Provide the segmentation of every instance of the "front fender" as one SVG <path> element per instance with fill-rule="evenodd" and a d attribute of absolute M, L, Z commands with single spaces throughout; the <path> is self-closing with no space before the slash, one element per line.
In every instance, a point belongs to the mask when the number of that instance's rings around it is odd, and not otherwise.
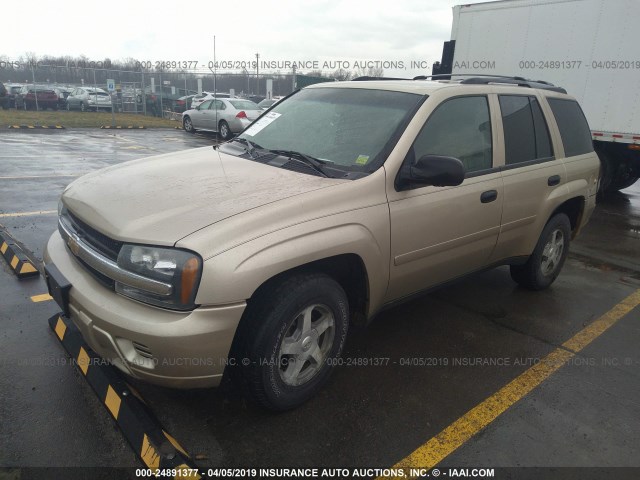
<path fill-rule="evenodd" d="M 389 216 L 387 204 L 383 204 L 329 216 L 291 226 L 246 242 L 205 260 L 201 285 L 196 299 L 197 303 L 210 305 L 230 303 L 249 299 L 258 287 L 276 275 L 315 261 L 344 254 L 354 254 L 360 257 L 367 273 L 369 288 L 369 310 L 374 311 L 380 306 L 388 285 L 389 273 Z"/>

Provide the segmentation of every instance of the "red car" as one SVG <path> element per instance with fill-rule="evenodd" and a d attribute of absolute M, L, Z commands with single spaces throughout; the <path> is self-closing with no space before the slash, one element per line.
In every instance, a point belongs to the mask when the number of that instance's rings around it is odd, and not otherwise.
<path fill-rule="evenodd" d="M 54 90 L 46 87 L 36 87 L 32 86 L 23 86 L 18 95 L 16 95 L 16 108 L 22 108 L 26 110 L 36 109 L 43 110 L 50 108 L 54 110 L 58 110 L 59 102 L 58 96 Z"/>

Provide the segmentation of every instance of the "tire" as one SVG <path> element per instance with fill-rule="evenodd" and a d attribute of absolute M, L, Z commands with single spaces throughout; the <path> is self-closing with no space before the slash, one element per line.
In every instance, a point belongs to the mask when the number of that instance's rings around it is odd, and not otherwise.
<path fill-rule="evenodd" d="M 532 290 L 542 290 L 550 286 L 555 280 L 561 271 L 569 250 L 571 230 L 570 221 L 566 214 L 560 213 L 552 217 L 545 226 L 534 250 L 525 265 L 511 265 L 510 270 L 512 279 L 522 287 Z"/>
<path fill-rule="evenodd" d="M 598 196 L 601 198 L 607 194 L 610 190 L 611 185 L 613 176 L 612 171 L 613 167 L 611 157 L 603 150 L 599 148 L 596 152 L 599 158 L 601 167 L 600 168 L 600 176 L 599 181 Z"/>
<path fill-rule="evenodd" d="M 223 140 L 228 140 L 232 138 L 233 134 L 227 122 L 223 120 L 219 122 L 219 128 L 218 130 L 220 135 Z"/>
<path fill-rule="evenodd" d="M 625 178 L 618 181 L 615 185 L 615 189 L 619 191 L 619 190 L 623 190 L 633 185 L 640 177 L 630 175 Z"/>
<path fill-rule="evenodd" d="M 262 289 L 250 303 L 235 338 L 230 357 L 231 370 L 231 378 L 249 400 L 269 410 L 282 411 L 297 407 L 315 395 L 327 381 L 340 356 L 346 340 L 349 325 L 348 300 L 342 287 L 329 276 L 322 274 L 302 274 L 291 276 Z"/>
<path fill-rule="evenodd" d="M 596 151 L 601 163 L 600 189 L 599 187 L 598 194 L 601 199 L 607 195 L 629 187 L 635 183 L 639 177 L 635 175 L 628 164 L 623 162 L 614 162 L 610 154 L 601 149 Z"/>
<path fill-rule="evenodd" d="M 188 115 L 183 118 L 183 129 L 187 132 L 192 134 L 196 131 L 194 127 L 191 119 Z"/>

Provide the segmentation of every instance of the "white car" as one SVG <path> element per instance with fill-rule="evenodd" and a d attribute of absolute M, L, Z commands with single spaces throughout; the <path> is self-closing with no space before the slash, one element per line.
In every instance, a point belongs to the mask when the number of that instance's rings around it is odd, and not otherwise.
<path fill-rule="evenodd" d="M 263 113 L 262 109 L 252 101 L 238 98 L 215 98 L 206 100 L 196 107 L 186 111 L 182 114 L 183 127 L 186 132 L 193 133 L 197 130 L 203 130 L 217 132 L 224 140 L 228 140 L 236 133 L 241 132 Z"/>
<path fill-rule="evenodd" d="M 111 96 L 104 90 L 100 88 L 86 87 L 79 87 L 74 89 L 73 89 L 66 99 L 67 110 L 77 109 L 83 111 L 105 109 L 111 110 L 112 106 Z"/>
<path fill-rule="evenodd" d="M 191 108 L 194 109 L 205 101 L 215 98 L 233 98 L 229 93 L 225 93 L 217 92 L 218 93 L 202 91 L 203 92 L 194 96 L 191 103 Z"/>

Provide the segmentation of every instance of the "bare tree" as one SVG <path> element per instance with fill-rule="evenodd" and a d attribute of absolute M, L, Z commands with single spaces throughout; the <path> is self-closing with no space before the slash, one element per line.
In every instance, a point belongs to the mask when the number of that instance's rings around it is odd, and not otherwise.
<path fill-rule="evenodd" d="M 371 67 L 369 68 L 359 68 L 354 70 L 353 75 L 354 78 L 363 76 L 376 77 L 384 77 L 384 69 L 379 67 Z"/>
<path fill-rule="evenodd" d="M 353 75 L 351 71 L 344 69 L 341 68 L 336 70 L 332 73 L 329 76 L 339 81 L 346 81 L 351 79 Z"/>

